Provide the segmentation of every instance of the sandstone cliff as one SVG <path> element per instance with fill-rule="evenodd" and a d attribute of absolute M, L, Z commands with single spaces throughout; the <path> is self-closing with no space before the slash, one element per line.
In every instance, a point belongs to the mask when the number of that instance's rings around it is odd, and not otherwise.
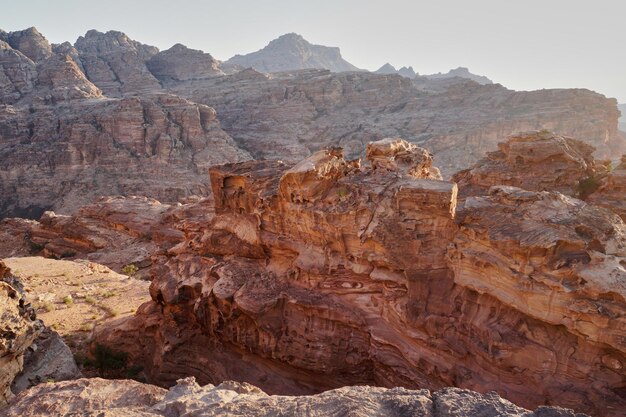
<path fill-rule="evenodd" d="M 235 161 L 249 159 L 249 155 L 237 147 L 229 136 L 222 131 L 213 109 L 170 95 L 163 95 L 112 100 L 79 101 L 52 107 L 16 107 L 10 106 L 0 110 L 0 128 L 4 139 L 0 145 L 0 160 L 4 161 L 0 170 L 0 217 L 10 214 L 26 217 L 38 217 L 44 210 L 51 209 L 70 212 L 102 195 L 145 195 L 172 203 L 189 195 L 200 195 L 209 193 L 204 173 L 209 166 L 226 160 Z"/>
<path fill-rule="evenodd" d="M 245 55 L 237 55 L 225 62 L 228 64 L 241 66 L 245 68 L 251 67 L 261 72 L 269 73 L 313 68 L 326 69 L 334 72 L 353 71 L 360 71 L 359 69 L 346 61 L 342 58 L 339 48 L 311 44 L 300 35 L 294 33 L 290 33 L 281 36 L 271 42 L 261 50 Z"/>
<path fill-rule="evenodd" d="M 432 150 L 445 177 L 472 165 L 488 151 L 495 150 L 500 139 L 521 131 L 546 129 L 582 139 L 596 148 L 595 156 L 603 159 L 626 152 L 626 141 L 618 134 L 616 101 L 586 90 L 547 90 L 532 92 L 515 92 L 498 85 L 480 85 L 468 80 L 411 80 L 395 75 L 383 75 L 368 73 L 348 73 L 334 74 L 320 69 L 268 76 L 249 70 L 237 74 L 200 81 L 181 82 L 170 86 L 170 91 L 215 108 L 224 130 L 256 158 L 280 159 L 295 162 L 326 146 L 342 146 L 351 157 L 360 155 L 367 142 L 397 135 Z"/>
<path fill-rule="evenodd" d="M 312 417 L 333 416 L 374 417 L 509 417 L 585 417 L 570 410 L 552 407 L 541 407 L 533 412 L 518 407 L 493 393 L 482 395 L 466 390 L 448 389 L 432 392 L 425 390 L 413 391 L 399 388 L 391 389 L 368 387 L 347 387 L 312 396 L 294 397 L 270 396 L 254 386 L 228 381 L 217 386 L 209 385 L 201 387 L 191 377 L 180 381 L 168 391 L 145 384 L 127 380 L 82 379 L 69 382 L 42 385 L 23 394 L 6 411 L 7 417 L 64 415 L 76 413 L 99 415 L 103 413 L 111 417 L 143 417 L 154 416 L 177 417 L 189 416 L 206 417 L 269 417 L 277 415 L 295 417 L 304 415 Z"/>

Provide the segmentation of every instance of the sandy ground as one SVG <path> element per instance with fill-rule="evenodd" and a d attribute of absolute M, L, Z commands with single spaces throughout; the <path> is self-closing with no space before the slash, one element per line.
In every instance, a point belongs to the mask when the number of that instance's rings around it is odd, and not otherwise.
<path fill-rule="evenodd" d="M 140 305 L 150 299 L 148 288 L 150 282 L 118 274 L 107 267 L 84 260 L 71 261 L 48 259 L 40 257 L 24 257 L 22 258 L 7 258 L 2 260 L 22 282 L 32 305 L 36 308 L 38 317 L 48 326 L 56 330 L 64 339 L 77 358 L 80 366 L 81 358 L 85 358 L 89 345 L 89 337 L 93 328 L 114 319 L 133 314 Z"/>

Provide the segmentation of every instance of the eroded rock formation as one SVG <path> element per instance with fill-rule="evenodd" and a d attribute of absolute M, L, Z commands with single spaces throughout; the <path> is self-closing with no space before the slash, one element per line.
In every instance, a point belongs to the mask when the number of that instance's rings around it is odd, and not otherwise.
<path fill-rule="evenodd" d="M 483 392 L 491 390 L 525 407 L 554 403 L 594 414 L 617 416 L 624 405 L 625 351 L 624 338 L 626 227 L 621 219 L 610 211 L 555 192 L 534 192 L 506 186 L 494 187 L 484 196 L 467 198 L 456 214 L 456 184 L 439 180 L 428 153 L 396 138 L 369 145 L 366 165 L 344 159 L 339 149 L 324 150 L 293 166 L 278 162 L 253 161 L 211 168 L 215 214 L 195 204 L 180 242 L 153 254 L 151 302 L 142 306 L 135 317 L 98 331 L 96 341 L 122 349 L 144 365 L 151 381 L 169 385 L 182 375 L 195 375 L 202 384 L 232 379 L 254 383 L 270 393 L 304 394 L 352 384 L 438 388 L 457 386 Z"/>
<path fill-rule="evenodd" d="M 578 195 L 580 181 L 597 174 L 597 170 L 603 168 L 597 165 L 592 155 L 595 148 L 579 140 L 558 135 L 545 130 L 519 134 L 509 137 L 507 141 L 498 144 L 498 151 L 488 153 L 486 157 L 471 168 L 455 174 L 452 179 L 459 184 L 462 196 L 485 194 L 493 185 L 506 185 L 518 187 L 531 191 L 557 191 L 569 195 Z"/>

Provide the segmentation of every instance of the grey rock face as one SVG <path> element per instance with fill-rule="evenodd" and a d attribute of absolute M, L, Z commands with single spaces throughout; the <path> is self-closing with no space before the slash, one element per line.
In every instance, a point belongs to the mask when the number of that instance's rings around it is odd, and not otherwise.
<path fill-rule="evenodd" d="M 311 44 L 298 34 L 288 33 L 272 41 L 263 49 L 246 55 L 237 55 L 228 60 L 226 64 L 235 64 L 245 67 L 251 67 L 259 71 L 268 73 L 316 68 L 321 69 L 327 69 L 333 72 L 359 71 L 359 69 L 342 58 L 339 48 Z"/>
<path fill-rule="evenodd" d="M 77 366 L 70 350 L 58 333 L 48 328 L 46 328 L 33 343 L 25 353 L 24 358 L 24 367 L 22 371 L 13 381 L 11 389 L 15 395 L 27 389 L 40 383 L 52 381 L 61 381 L 80 378 L 82 376 Z"/>

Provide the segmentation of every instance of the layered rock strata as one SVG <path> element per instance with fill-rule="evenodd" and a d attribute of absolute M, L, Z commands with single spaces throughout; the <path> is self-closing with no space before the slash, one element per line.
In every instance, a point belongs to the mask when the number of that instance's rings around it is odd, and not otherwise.
<path fill-rule="evenodd" d="M 595 148 L 579 140 L 554 134 L 545 130 L 524 133 L 511 136 L 507 141 L 498 144 L 498 151 L 488 153 L 486 157 L 469 169 L 458 172 L 452 178 L 460 187 L 462 196 L 486 194 L 491 187 L 497 185 L 508 185 L 522 188 L 531 191 L 557 191 L 569 195 L 580 195 L 579 185 L 582 180 L 595 175 L 604 167 L 596 163 L 592 155 Z"/>
<path fill-rule="evenodd" d="M 170 91 L 215 108 L 225 131 L 256 158 L 269 158 L 296 162 L 321 148 L 332 146 L 342 146 L 350 157 L 360 156 L 367 142 L 397 136 L 431 150 L 436 157 L 440 168 L 446 177 L 477 162 L 488 151 L 496 150 L 499 139 L 523 131 L 546 129 L 582 139 L 596 148 L 595 157 L 605 159 L 626 152 L 626 143 L 617 130 L 618 113 L 615 101 L 586 90 L 549 90 L 530 92 L 515 92 L 498 85 L 480 85 L 472 81 L 455 78 L 447 80 L 410 80 L 397 75 L 383 75 L 368 73 L 332 73 L 321 69 L 266 75 L 249 69 L 236 74 L 221 77 L 169 84 Z"/>
<path fill-rule="evenodd" d="M 431 393 L 426 390 L 415 391 L 399 388 L 389 389 L 370 387 L 346 387 L 316 395 L 298 397 L 270 396 L 254 386 L 227 381 L 218 386 L 208 385 L 201 387 L 191 377 L 180 381 L 167 392 L 160 388 L 127 380 L 82 379 L 69 382 L 41 385 L 19 396 L 5 412 L 7 417 L 25 416 L 38 417 L 79 413 L 94 415 L 144 417 L 153 416 L 180 417 L 187 416 L 208 417 L 245 416 L 249 417 L 292 416 L 306 415 L 313 417 L 349 415 L 355 417 L 479 417 L 513 416 L 520 417 L 585 417 L 569 410 L 552 407 L 540 407 L 534 412 L 520 408 L 492 393 L 485 395 L 458 389 L 446 389 Z"/>
<path fill-rule="evenodd" d="M 3 133 L 3 140 L 0 146 L 0 160 L 4 161 L 0 170 L 0 216 L 13 215 L 36 218 L 44 211 L 50 209 L 68 213 L 105 195 L 144 195 L 167 202 L 175 202 L 191 195 L 205 195 L 209 193 L 208 182 L 204 174 L 209 166 L 226 160 L 237 161 L 249 159 L 249 154 L 239 149 L 228 135 L 221 129 L 214 110 L 210 107 L 193 103 L 175 96 L 163 94 L 157 96 L 72 102 L 61 105 L 36 107 L 33 113 L 24 107 L 0 107 L 0 129 Z"/>
<path fill-rule="evenodd" d="M 467 198 L 456 214 L 456 184 L 438 180 L 428 153 L 396 138 L 370 144 L 366 166 L 344 159 L 339 149 L 324 150 L 293 166 L 278 162 L 253 161 L 216 167 L 210 171 L 216 210 L 201 221 L 191 221 L 180 242 L 153 255 L 151 302 L 142 306 L 135 317 L 99 331 L 95 340 L 128 352 L 133 359 L 143 363 L 151 381 L 169 385 L 182 375 L 195 375 L 202 384 L 232 379 L 254 383 L 270 393 L 304 394 L 354 384 L 431 388 L 457 386 L 483 392 L 491 390 L 525 407 L 554 403 L 594 414 L 617 416 L 624 405 L 625 351 L 624 338 L 626 227 L 617 214 L 556 192 L 534 192 L 512 187 L 494 187 L 484 196 Z"/>

